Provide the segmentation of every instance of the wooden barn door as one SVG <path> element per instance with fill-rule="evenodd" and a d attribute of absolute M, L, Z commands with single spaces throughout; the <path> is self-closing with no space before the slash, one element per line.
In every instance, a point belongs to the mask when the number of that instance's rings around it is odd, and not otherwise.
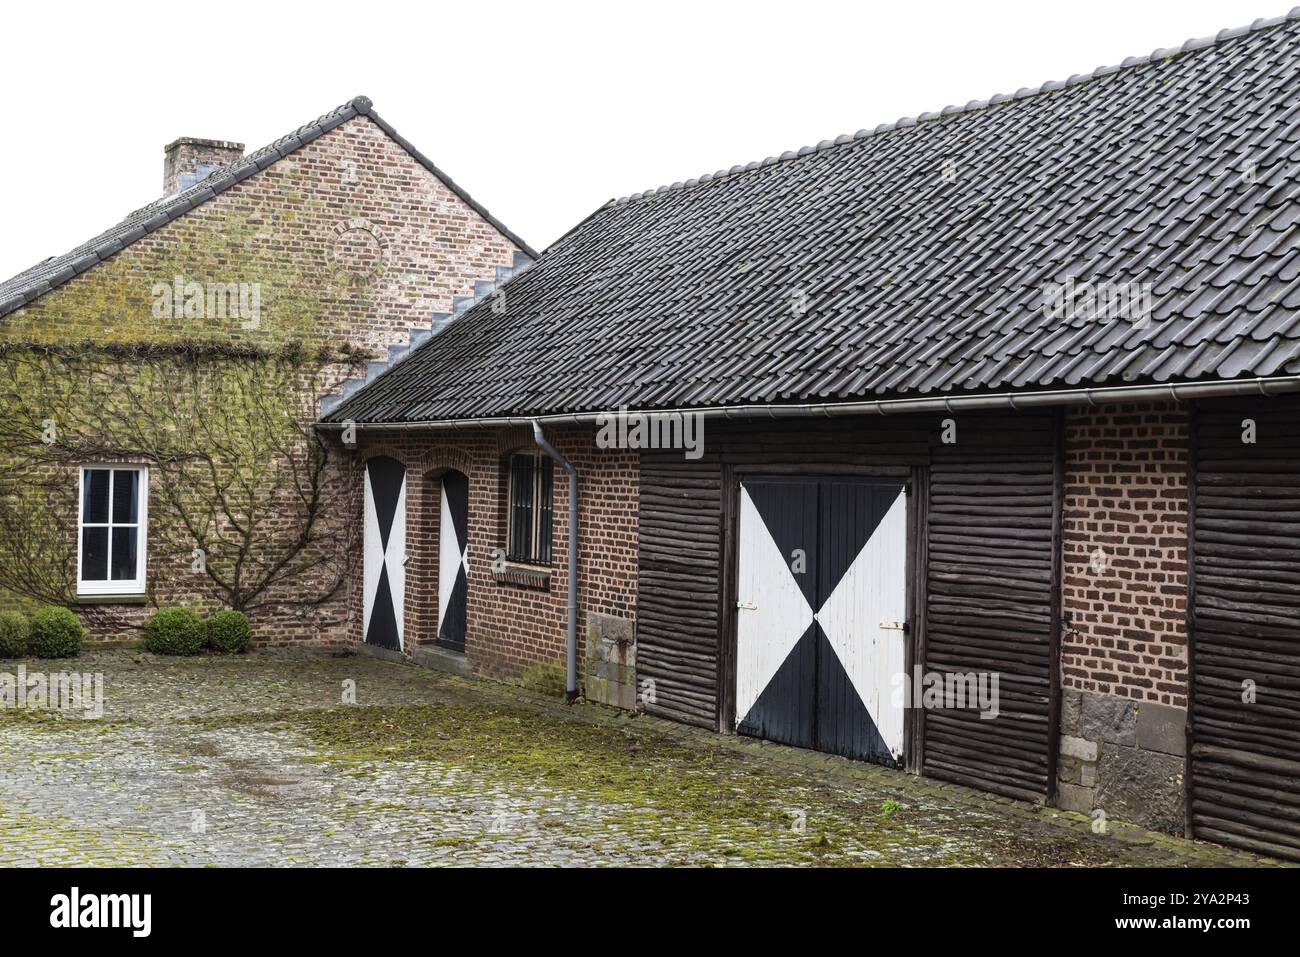
<path fill-rule="evenodd" d="M 393 650 L 402 649 L 404 604 L 406 543 L 405 522 L 405 466 L 390 457 L 378 456 L 367 461 L 364 480 L 363 631 L 365 643 Z"/>
<path fill-rule="evenodd" d="M 1189 780 L 1189 823 L 1194 836 L 1277 856 L 1300 860 L 1300 402 L 1292 397 L 1207 403 L 1198 409 L 1194 429 L 1195 461 L 1192 503 L 1192 630 Z"/>
<path fill-rule="evenodd" d="M 906 543 L 906 499 L 902 483 L 839 479 L 816 480 L 775 478 L 745 480 L 740 487 L 737 581 L 736 718 L 738 731 L 777 741 L 890 764 L 901 761 L 903 751 L 903 710 L 892 694 L 894 676 L 905 671 Z"/>
<path fill-rule="evenodd" d="M 818 750 L 885 763 L 900 763 L 904 745 L 903 708 L 893 700 L 896 676 L 905 675 L 906 561 L 906 497 L 902 483 L 878 484 L 837 481 L 822 483 L 818 627 L 825 642 L 818 660 Z"/>
<path fill-rule="evenodd" d="M 815 625 L 818 491 L 816 483 L 771 481 L 743 482 L 740 490 L 737 597 L 736 718 L 739 732 L 807 748 L 814 747 L 815 688 L 817 656 L 817 630 Z"/>
<path fill-rule="evenodd" d="M 468 479 L 464 474 L 453 470 L 442 474 L 440 486 L 438 614 L 437 625 L 437 644 L 455 651 L 463 651 L 465 646 L 467 597 L 468 591 Z"/>

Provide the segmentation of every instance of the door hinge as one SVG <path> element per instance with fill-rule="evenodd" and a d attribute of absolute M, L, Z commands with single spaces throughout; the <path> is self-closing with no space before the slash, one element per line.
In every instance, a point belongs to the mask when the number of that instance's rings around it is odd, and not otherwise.
<path fill-rule="evenodd" d="M 736 608 L 744 610 L 757 610 L 757 605 L 756 603 L 741 601 L 737 601 Z"/>
<path fill-rule="evenodd" d="M 898 620 L 882 620 L 879 625 L 880 628 L 887 630 L 896 630 L 906 632 L 906 622 Z"/>

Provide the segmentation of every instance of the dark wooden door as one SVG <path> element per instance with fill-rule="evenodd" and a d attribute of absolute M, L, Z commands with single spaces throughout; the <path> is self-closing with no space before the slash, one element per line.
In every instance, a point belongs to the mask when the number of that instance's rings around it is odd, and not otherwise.
<path fill-rule="evenodd" d="M 405 576 L 405 502 L 406 470 L 402 463 L 389 457 L 379 456 L 367 460 L 364 480 L 363 633 L 365 643 L 392 650 L 401 650 L 403 639 Z"/>
<path fill-rule="evenodd" d="M 437 644 L 455 651 L 463 651 L 465 647 L 468 586 L 468 477 L 455 470 L 444 473 L 441 479 L 439 532 L 439 567 Z"/>

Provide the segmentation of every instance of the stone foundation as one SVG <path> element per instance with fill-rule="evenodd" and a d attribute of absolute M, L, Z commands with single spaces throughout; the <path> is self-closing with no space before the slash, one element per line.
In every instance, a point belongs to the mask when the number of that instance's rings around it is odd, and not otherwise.
<path fill-rule="evenodd" d="M 1181 833 L 1184 827 L 1184 768 L 1186 711 L 1181 708 L 1065 688 L 1062 699 L 1060 753 L 1058 765 L 1058 803 L 1062 808 L 1087 813 L 1104 812 L 1105 816 L 1172 833 Z"/>
<path fill-rule="evenodd" d="M 584 693 L 586 699 L 629 710 L 636 710 L 636 656 L 635 623 L 631 620 L 600 613 L 589 613 L 587 617 L 584 674 Z"/>

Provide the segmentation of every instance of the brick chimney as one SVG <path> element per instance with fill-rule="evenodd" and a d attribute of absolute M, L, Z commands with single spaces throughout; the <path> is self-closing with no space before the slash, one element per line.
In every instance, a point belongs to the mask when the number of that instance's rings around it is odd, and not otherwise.
<path fill-rule="evenodd" d="M 164 184 L 164 196 L 170 196 L 185 190 L 213 172 L 242 158 L 245 144 L 232 142 L 186 137 L 181 137 L 165 147 Z"/>

